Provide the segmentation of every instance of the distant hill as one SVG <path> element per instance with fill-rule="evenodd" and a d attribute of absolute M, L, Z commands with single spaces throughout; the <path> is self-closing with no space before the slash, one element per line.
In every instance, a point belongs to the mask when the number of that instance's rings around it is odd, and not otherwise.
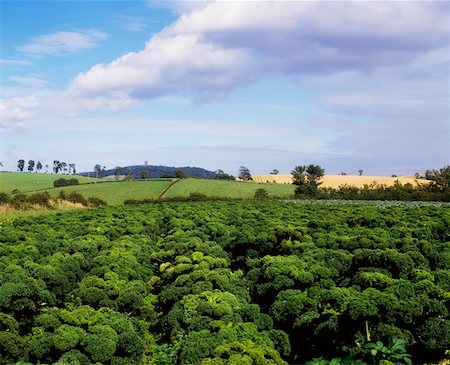
<path fill-rule="evenodd" d="M 211 171 L 202 168 L 196 167 L 175 167 L 163 166 L 147 165 L 149 166 L 141 165 L 135 165 L 133 166 L 126 166 L 120 168 L 120 175 L 127 175 L 131 174 L 134 179 L 141 179 L 143 170 L 149 172 L 148 178 L 175 177 L 175 170 L 179 169 L 185 172 L 188 177 L 198 178 L 202 178 L 211 179 L 215 177 L 215 173 Z M 101 172 L 101 177 L 114 176 L 116 172 L 115 173 L 115 169 L 109 169 Z M 80 173 L 77 175 L 91 177 L 96 177 L 96 174 L 93 170 L 92 172 L 86 172 Z"/>

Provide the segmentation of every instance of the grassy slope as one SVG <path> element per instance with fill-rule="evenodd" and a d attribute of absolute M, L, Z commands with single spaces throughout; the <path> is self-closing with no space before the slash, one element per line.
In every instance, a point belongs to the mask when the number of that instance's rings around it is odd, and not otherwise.
<path fill-rule="evenodd" d="M 21 192 L 26 192 L 49 188 L 53 188 L 53 183 L 56 179 L 63 178 L 69 179 L 70 178 L 75 178 L 79 180 L 80 184 L 98 181 L 100 181 L 100 179 L 79 176 L 36 173 L 28 173 L 0 172 L 0 191 L 11 193 L 14 189 L 18 189 Z"/>
<path fill-rule="evenodd" d="M 80 181 L 80 185 L 53 189 L 53 181 L 62 177 L 68 178 L 71 176 L 48 174 L 22 173 L 0 173 L 0 191 L 10 192 L 15 189 L 25 192 L 31 192 L 37 190 L 47 189 L 52 197 L 56 197 L 62 190 L 66 193 L 76 191 L 87 197 L 92 196 L 100 198 L 106 201 L 111 205 L 120 205 L 127 199 L 156 199 L 170 185 L 171 181 L 152 180 L 146 181 L 118 182 L 109 182 L 90 184 L 85 183 L 105 180 L 75 176 Z M 178 181 L 164 196 L 165 198 L 184 197 L 192 193 L 200 193 L 210 196 L 237 198 L 251 198 L 259 187 L 267 190 L 270 196 L 279 197 L 285 197 L 294 194 L 294 186 L 286 184 L 276 184 L 240 182 L 191 178 Z"/>
<path fill-rule="evenodd" d="M 100 198 L 106 201 L 110 205 L 119 205 L 128 199 L 154 199 L 158 198 L 160 193 L 172 182 L 170 181 L 154 180 L 156 181 L 142 181 L 120 182 L 111 182 L 95 184 L 73 186 L 48 190 L 51 196 L 56 197 L 62 189 L 65 193 L 69 193 L 75 191 L 80 193 L 87 197 L 92 196 Z"/>
<path fill-rule="evenodd" d="M 166 193 L 164 197 L 168 198 L 172 197 L 189 196 L 190 193 L 201 193 L 210 196 L 237 198 L 249 198 L 253 197 L 255 191 L 259 188 L 264 188 L 269 194 L 269 196 L 280 197 L 285 197 L 293 194 L 295 189 L 293 185 L 259 183 L 241 182 L 201 179 L 183 179 L 177 183 Z"/>

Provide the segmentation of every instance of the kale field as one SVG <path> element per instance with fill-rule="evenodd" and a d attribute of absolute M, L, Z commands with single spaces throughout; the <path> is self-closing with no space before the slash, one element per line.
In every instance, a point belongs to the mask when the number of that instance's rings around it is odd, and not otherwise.
<path fill-rule="evenodd" d="M 153 364 L 157 365 L 180 364 L 224 365 L 229 364 L 301 364 L 320 357 L 327 359 L 350 356 L 354 364 L 437 363 L 450 347 L 450 208 L 446 206 L 391 206 L 295 203 L 275 201 L 204 201 L 106 207 L 73 212 L 56 212 L 34 216 L 0 216 L 0 364 L 15 364 L 20 360 L 33 364 Z M 411 358 L 400 348 L 403 343 Z"/>

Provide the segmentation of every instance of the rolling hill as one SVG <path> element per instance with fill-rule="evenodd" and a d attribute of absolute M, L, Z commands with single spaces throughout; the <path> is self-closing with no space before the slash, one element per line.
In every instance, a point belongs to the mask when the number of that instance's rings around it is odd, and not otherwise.
<path fill-rule="evenodd" d="M 131 175 L 135 179 L 141 179 L 143 170 L 148 172 L 148 178 L 159 178 L 176 177 L 176 170 L 178 169 L 183 171 L 188 177 L 199 178 L 206 178 L 211 179 L 215 177 L 215 173 L 211 171 L 202 168 L 196 167 L 176 167 L 149 165 L 135 165 L 131 166 L 120 167 L 119 175 Z M 101 177 L 115 176 L 116 173 L 116 169 L 109 169 L 101 172 Z M 82 176 L 93 177 L 97 176 L 95 172 L 84 172 L 79 174 Z"/>
<path fill-rule="evenodd" d="M 94 183 L 100 181 L 100 179 L 74 175 L 53 174 L 37 173 L 28 173 L 6 172 L 0 172 L 0 191 L 10 193 L 16 190 L 19 192 L 28 192 L 45 189 L 53 188 L 53 183 L 56 179 L 63 178 L 75 178 L 79 180 L 80 184 Z"/>

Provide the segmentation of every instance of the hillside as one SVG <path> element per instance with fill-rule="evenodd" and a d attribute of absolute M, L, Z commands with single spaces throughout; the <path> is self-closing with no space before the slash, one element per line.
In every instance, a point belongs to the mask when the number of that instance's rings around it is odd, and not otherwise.
<path fill-rule="evenodd" d="M 398 177 L 376 176 L 366 176 L 344 175 L 325 175 L 323 178 L 321 187 L 337 188 L 342 185 L 346 184 L 360 188 L 365 185 L 369 185 L 375 182 L 378 184 L 383 184 L 391 187 L 397 181 L 404 185 L 405 184 L 409 183 L 415 186 L 419 184 L 429 184 L 430 180 L 418 180 L 412 177 Z M 267 175 L 253 176 L 253 180 L 256 182 L 266 182 L 284 184 L 292 184 L 292 176 L 290 175 Z"/>
<path fill-rule="evenodd" d="M 160 195 L 170 184 L 172 180 L 148 180 L 148 181 L 114 182 L 109 182 L 93 184 L 89 184 L 50 189 L 48 191 L 52 197 L 57 197 L 62 190 L 67 194 L 73 192 L 77 192 L 87 197 L 96 197 L 106 201 L 110 205 L 121 205 L 125 200 L 132 199 L 157 199 Z"/>
<path fill-rule="evenodd" d="M 147 165 L 149 166 L 141 165 L 135 165 L 131 166 L 120 167 L 119 175 L 132 175 L 134 179 L 141 179 L 143 171 L 148 171 L 148 178 L 176 177 L 175 169 L 176 171 L 178 169 L 183 171 L 188 177 L 201 178 L 206 178 L 210 179 L 215 177 L 215 173 L 211 171 L 202 168 L 196 167 L 173 167 L 165 166 Z M 101 172 L 101 177 L 115 176 L 117 170 L 113 169 L 109 169 Z M 93 172 L 85 172 L 78 174 L 82 176 L 95 177 L 97 173 Z"/>
<path fill-rule="evenodd" d="M 86 196 L 91 196 L 100 198 L 104 200 L 110 205 L 119 205 L 128 199 L 134 199 L 138 200 L 147 199 L 158 199 L 164 192 L 163 198 L 187 197 L 192 193 L 199 193 L 210 197 L 233 198 L 252 198 L 255 192 L 259 188 L 263 188 L 267 190 L 270 196 L 277 197 L 287 197 L 294 194 L 294 187 L 290 185 L 285 185 L 260 183 L 248 183 L 207 179 L 197 179 L 189 178 L 177 180 L 169 190 L 164 193 L 166 189 L 171 184 L 172 180 L 155 180 L 120 182 L 110 182 L 73 186 L 48 190 L 51 196 L 56 197 L 62 191 L 69 193 L 75 191 L 81 193 Z"/>
<path fill-rule="evenodd" d="M 273 197 L 286 197 L 294 194 L 294 186 L 263 183 L 254 183 L 218 180 L 196 179 L 182 179 L 171 188 L 164 196 L 168 198 L 179 197 L 184 197 L 188 196 L 192 193 L 200 193 L 209 196 L 232 198 L 251 198 L 257 189 L 263 188 Z"/>
<path fill-rule="evenodd" d="M 81 176 L 66 175 L 60 174 L 31 173 L 2 172 L 0 172 L 0 191 L 10 193 L 15 190 L 22 192 L 27 192 L 45 189 L 53 188 L 53 182 L 60 178 L 77 178 L 81 184 L 93 183 L 101 180 L 99 179 Z"/>

